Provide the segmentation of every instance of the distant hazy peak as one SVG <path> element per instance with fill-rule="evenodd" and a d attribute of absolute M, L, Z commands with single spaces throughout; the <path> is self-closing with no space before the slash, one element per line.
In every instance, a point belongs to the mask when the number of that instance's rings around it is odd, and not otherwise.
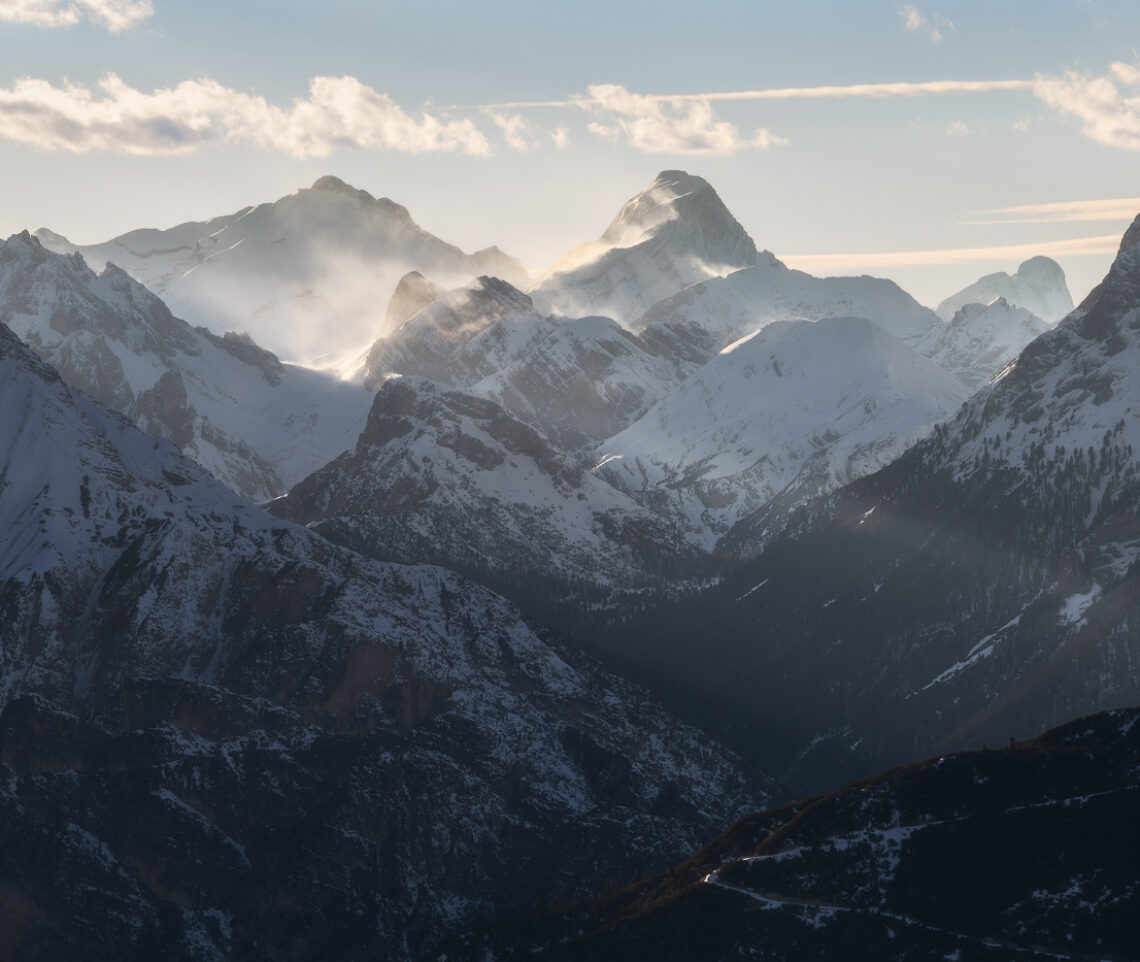
<path fill-rule="evenodd" d="M 32 236 L 44 245 L 51 249 L 61 246 L 70 246 L 70 241 L 63 235 L 53 231 L 45 227 L 41 227 L 32 232 Z"/>
<path fill-rule="evenodd" d="M 1023 262 L 1014 274 L 996 272 L 985 276 L 943 301 L 936 309 L 936 313 L 948 322 L 963 306 L 973 303 L 988 305 L 1001 296 L 1012 306 L 1023 307 L 1050 324 L 1056 323 L 1073 309 L 1073 301 L 1067 286 L 1063 270 L 1057 262 L 1048 257 L 1036 256 Z"/>

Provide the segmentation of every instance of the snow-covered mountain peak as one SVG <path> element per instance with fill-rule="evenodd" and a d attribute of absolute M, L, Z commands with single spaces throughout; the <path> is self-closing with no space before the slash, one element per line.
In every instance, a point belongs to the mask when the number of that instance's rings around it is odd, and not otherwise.
<path fill-rule="evenodd" d="M 432 301 L 404 323 L 417 328 L 430 327 L 452 336 L 470 335 L 471 330 L 482 330 L 491 322 L 511 312 L 530 312 L 533 308 L 533 300 L 508 282 L 496 277 L 480 276 L 468 285 L 449 291 Z"/>
<path fill-rule="evenodd" d="M 938 305 L 936 312 L 943 320 L 950 321 L 963 306 L 973 303 L 988 305 L 1001 296 L 1012 305 L 1025 308 L 1049 324 L 1055 323 L 1072 311 L 1073 303 L 1062 268 L 1052 259 L 1042 256 L 1036 256 L 1022 263 L 1013 275 L 1001 271 L 987 275 L 948 298 Z"/>
<path fill-rule="evenodd" d="M 386 309 L 385 326 L 387 330 L 394 331 L 425 307 L 437 300 L 447 292 L 417 271 L 410 271 L 399 280 Z"/>
<path fill-rule="evenodd" d="M 518 577 L 561 581 L 571 578 L 608 586 L 641 582 L 667 558 L 691 560 L 696 553 L 678 530 L 557 450 L 540 432 L 492 399 L 441 385 L 419 376 L 393 376 L 381 384 L 356 447 L 307 478 L 270 506 L 273 513 L 307 525 L 320 523 L 322 533 L 362 552 L 386 559 L 443 563 L 459 571 L 509 572 Z"/>
<path fill-rule="evenodd" d="M 755 248 L 747 234 L 723 203 L 711 185 L 703 178 L 680 171 L 664 171 L 657 176 L 647 189 L 628 201 L 600 238 L 600 243 L 620 247 L 629 247 L 642 242 L 668 224 L 685 220 L 691 229 L 700 230 L 712 242 L 728 239 L 746 253 L 750 247 L 754 257 Z"/>
<path fill-rule="evenodd" d="M 711 335 L 718 349 L 777 320 L 817 320 L 829 316 L 866 317 L 891 334 L 909 343 L 939 325 L 938 317 L 889 280 L 866 276 L 817 278 L 797 270 L 791 270 L 774 258 L 772 263 L 756 265 L 697 283 L 655 304 L 631 325 L 632 329 L 658 338 L 673 330 L 694 324 Z"/>
<path fill-rule="evenodd" d="M 692 283 L 760 263 L 775 262 L 771 254 L 758 252 L 755 244 L 705 179 L 679 171 L 664 171 L 646 189 L 629 200 L 597 241 L 581 245 L 562 257 L 531 292 L 544 311 L 575 316 L 602 314 L 627 325 L 652 305 Z"/>

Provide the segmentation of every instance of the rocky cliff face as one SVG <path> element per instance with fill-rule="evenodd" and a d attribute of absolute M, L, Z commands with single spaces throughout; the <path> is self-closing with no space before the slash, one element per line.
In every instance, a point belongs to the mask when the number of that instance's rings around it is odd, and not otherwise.
<path fill-rule="evenodd" d="M 609 319 L 600 317 L 564 318 L 540 314 L 531 298 L 501 280 L 485 277 L 433 300 L 391 335 L 376 342 L 369 352 L 364 375 L 365 384 L 375 389 L 391 373 L 419 376 L 495 400 L 518 418 L 531 424 L 564 451 L 588 459 L 596 443 L 626 427 L 678 383 L 682 368 L 672 356 L 646 344 Z"/>
<path fill-rule="evenodd" d="M 515 590 L 530 579 L 561 583 L 561 591 L 573 593 L 575 584 L 618 589 L 655 583 L 698 554 L 676 526 L 667 523 L 559 451 L 531 425 L 517 419 L 492 400 L 411 377 L 390 378 L 378 392 L 365 429 L 355 448 L 308 478 L 270 506 L 272 513 L 305 524 L 317 524 L 328 536 L 374 556 L 388 559 L 432 561 L 475 574 L 512 578 Z"/>
<path fill-rule="evenodd" d="M 590 660 L 541 642 L 504 600 L 438 568 L 371 562 L 243 502 L 172 448 L 69 388 L 6 330 L 0 331 L 0 512 L 0 806 L 5 814 L 0 872 L 3 947 L 16 957 L 155 958 L 413 958 L 442 933 L 543 898 L 579 892 L 675 856 L 746 802 L 753 791 L 733 756 L 672 719 L 638 690 L 601 672 Z M 538 855 L 553 844 L 574 854 L 555 867 Z"/>

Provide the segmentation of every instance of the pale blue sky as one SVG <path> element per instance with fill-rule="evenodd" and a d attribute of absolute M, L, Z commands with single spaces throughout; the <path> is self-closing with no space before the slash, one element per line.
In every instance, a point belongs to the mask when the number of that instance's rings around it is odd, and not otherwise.
<path fill-rule="evenodd" d="M 424 227 L 468 249 L 496 243 L 540 270 L 572 244 L 598 235 L 623 201 L 662 169 L 680 167 L 708 177 L 760 246 L 815 273 L 866 272 L 893 277 L 929 304 L 988 270 L 1009 270 L 1039 247 L 1063 263 L 1078 298 L 1100 277 L 1111 257 L 1107 237 L 1122 233 L 1140 191 L 1139 11 L 1134 3 L 1085 0 L 1012 0 L 981 2 L 619 3 L 427 2 L 401 3 L 173 0 L 134 0 L 0 0 L 0 162 L 6 175 L 0 198 L 0 233 L 46 225 L 80 242 L 94 242 L 136 226 L 169 226 L 277 198 L 327 172 L 405 204 Z M 668 103 L 644 98 L 929 81 L 1024 82 L 1021 88 L 906 96 L 826 96 Z M 377 113 L 329 122 L 320 111 L 359 90 L 398 116 L 393 132 L 376 134 Z M 265 113 L 309 97 L 312 78 L 351 78 L 291 126 Z M 986 214 L 996 208 L 1124 198 L 1100 213 L 1078 210 Z M 537 101 L 566 105 L 478 110 L 488 104 Z M 423 135 L 423 112 L 437 120 L 443 133 Z M 122 81 L 116 91 L 96 86 L 111 72 Z M 108 30 L 125 10 L 134 25 Z M 51 27 L 25 22 L 52 18 L 73 22 Z M 914 255 L 991 248 L 993 253 Z M 151 95 L 194 81 L 176 95 Z"/>

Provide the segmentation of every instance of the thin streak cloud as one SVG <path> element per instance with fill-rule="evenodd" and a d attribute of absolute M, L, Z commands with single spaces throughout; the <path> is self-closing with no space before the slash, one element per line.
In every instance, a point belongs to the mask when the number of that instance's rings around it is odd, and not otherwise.
<path fill-rule="evenodd" d="M 959 222 L 959 226 L 1114 221 L 1133 219 L 1140 210 L 1140 197 L 1083 201 L 1066 201 L 989 209 L 980 211 L 980 215 L 1002 215 L 983 219 L 975 219 Z"/>
<path fill-rule="evenodd" d="M 790 267 L 816 273 L 834 273 L 907 266 L 944 266 L 1001 260 L 1022 260 L 1039 255 L 1058 257 L 1099 256 L 1116 254 L 1120 243 L 1119 233 L 1059 241 L 986 247 L 915 251 L 830 254 L 781 255 L 781 259 Z"/>
<path fill-rule="evenodd" d="M 918 82 L 902 82 L 804 87 L 771 88 L 752 90 L 688 94 L 639 94 L 645 99 L 665 103 L 775 100 L 913 97 L 950 94 L 1032 90 L 1036 81 L 1015 79 L 1009 80 L 967 81 L 955 80 Z M 578 108 L 589 106 L 597 101 L 588 94 L 565 100 L 539 101 L 522 101 L 484 105 L 478 109 Z"/>

